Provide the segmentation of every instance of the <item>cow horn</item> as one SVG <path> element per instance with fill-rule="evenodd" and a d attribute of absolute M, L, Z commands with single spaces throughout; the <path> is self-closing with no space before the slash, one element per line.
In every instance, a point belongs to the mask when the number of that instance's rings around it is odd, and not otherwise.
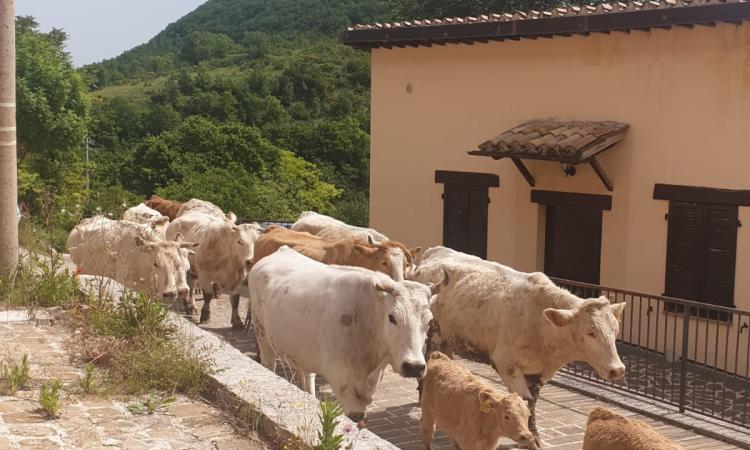
<path fill-rule="evenodd" d="M 449 276 L 447 270 L 443 267 L 443 278 L 440 283 L 436 284 L 431 283 L 428 285 L 431 291 L 431 295 L 435 295 L 439 294 L 441 290 L 447 286 L 449 282 Z"/>
<path fill-rule="evenodd" d="M 373 239 L 372 235 L 369 235 L 368 233 L 367 240 L 370 245 L 375 245 L 374 239 Z"/>
<path fill-rule="evenodd" d="M 175 242 L 180 243 L 182 243 L 184 239 L 184 237 L 182 233 L 180 232 L 178 232 L 175 237 Z"/>
<path fill-rule="evenodd" d="M 197 242 L 179 242 L 179 247 L 182 248 L 189 248 L 196 247 L 200 244 Z"/>

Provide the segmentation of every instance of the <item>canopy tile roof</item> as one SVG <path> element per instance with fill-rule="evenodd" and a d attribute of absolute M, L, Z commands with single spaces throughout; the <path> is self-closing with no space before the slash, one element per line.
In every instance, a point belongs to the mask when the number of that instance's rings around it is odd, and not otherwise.
<path fill-rule="evenodd" d="M 628 128 L 627 124 L 609 121 L 587 122 L 576 121 L 570 122 L 563 122 L 552 120 L 534 120 L 522 124 L 504 132 L 478 145 L 480 149 L 469 154 L 499 158 L 544 159 L 577 164 L 585 162 L 593 156 L 623 139 Z"/>
<path fill-rule="evenodd" d="M 750 19 L 750 3 L 746 0 L 655 0 L 606 3 L 595 5 L 560 7 L 545 11 L 535 11 L 415 20 L 386 23 L 360 24 L 349 27 L 342 35 L 342 43 L 364 49 L 383 47 L 428 46 L 433 44 L 485 42 L 496 40 L 560 36 L 598 32 L 608 33 L 612 31 L 645 30 L 652 28 L 667 28 L 674 26 L 711 25 L 718 22 L 731 23 L 741 23 Z"/>

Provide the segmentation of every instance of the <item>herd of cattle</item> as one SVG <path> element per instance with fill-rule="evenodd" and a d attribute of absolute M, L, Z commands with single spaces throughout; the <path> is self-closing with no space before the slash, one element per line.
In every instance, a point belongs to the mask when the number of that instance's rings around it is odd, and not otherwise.
<path fill-rule="evenodd" d="M 220 292 L 229 294 L 232 306 L 231 323 L 236 329 L 244 326 L 239 314 L 239 297 L 249 297 L 248 317 L 258 341 L 260 363 L 274 371 L 278 357 L 292 365 L 300 373 L 304 387 L 314 394 L 316 373 L 325 377 L 349 418 L 362 419 L 387 365 L 403 377 L 419 379 L 422 438 L 428 449 L 436 426 L 448 434 L 457 446 L 464 449 L 494 449 L 500 436 L 507 436 L 527 448 L 540 447 L 534 416 L 539 390 L 561 368 L 571 361 L 585 361 L 610 382 L 622 378 L 626 370 L 614 346 L 625 303 L 611 304 L 606 297 L 582 299 L 557 286 L 543 273 L 526 273 L 444 247 L 410 248 L 372 229 L 352 226 L 327 216 L 304 211 L 290 229 L 273 226 L 263 229 L 256 223 L 238 225 L 236 216 L 198 198 L 182 203 L 155 197 L 126 211 L 121 221 L 98 216 L 81 221 L 71 232 L 66 246 L 80 273 L 110 277 L 130 288 L 166 300 L 194 315 L 196 286 L 201 288 L 204 301 L 199 321 L 209 321 L 211 300 Z M 598 409 L 590 418 L 584 449 L 678 448 L 644 425 Z M 453 354 L 490 363 L 511 393 L 502 394 L 454 361 Z"/>

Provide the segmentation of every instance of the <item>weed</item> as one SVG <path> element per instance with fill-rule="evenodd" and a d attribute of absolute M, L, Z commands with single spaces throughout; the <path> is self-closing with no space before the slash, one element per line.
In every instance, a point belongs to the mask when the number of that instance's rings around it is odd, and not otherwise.
<path fill-rule="evenodd" d="M 85 376 L 79 380 L 79 384 L 81 389 L 83 393 L 89 395 L 93 393 L 95 389 L 94 380 L 94 367 L 93 363 L 87 363 L 85 366 Z"/>
<path fill-rule="evenodd" d="M 11 395 L 15 395 L 18 389 L 24 387 L 28 384 L 30 367 L 28 360 L 28 354 L 24 354 L 21 361 L 20 366 L 17 362 L 9 366 L 5 366 L 3 378 L 7 377 L 8 381 L 8 389 Z"/>
<path fill-rule="evenodd" d="M 157 412 L 163 411 L 169 404 L 173 403 L 176 399 L 174 396 L 160 397 L 149 395 L 141 402 L 133 404 L 127 406 L 127 409 L 133 414 L 147 414 L 151 415 Z"/>
<path fill-rule="evenodd" d="M 0 278 L 0 297 L 7 307 L 25 307 L 31 309 L 36 307 L 69 306 L 77 299 L 78 291 L 78 284 L 74 274 L 64 268 L 64 264 L 60 255 L 53 252 L 48 256 L 31 253 L 21 258 L 16 272 L 8 277 Z"/>
<path fill-rule="evenodd" d="M 48 418 L 57 418 L 60 408 L 60 395 L 62 388 L 62 382 L 57 379 L 43 383 L 40 389 L 39 398 L 39 402 L 41 406 L 41 409 Z"/>
<path fill-rule="evenodd" d="M 330 401 L 325 401 L 320 404 L 320 419 L 322 430 L 318 432 L 318 437 L 319 443 L 313 447 L 316 450 L 340 450 L 344 441 L 345 435 L 335 434 L 335 429 L 339 423 L 339 418 L 343 413 L 342 408 L 334 402 Z M 352 444 L 346 447 L 347 450 L 352 449 Z"/>

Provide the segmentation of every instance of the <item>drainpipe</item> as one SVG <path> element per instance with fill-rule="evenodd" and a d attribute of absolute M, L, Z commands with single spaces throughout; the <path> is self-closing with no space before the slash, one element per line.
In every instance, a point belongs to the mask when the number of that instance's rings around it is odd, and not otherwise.
<path fill-rule="evenodd" d="M 0 276 L 11 274 L 16 270 L 18 258 L 18 223 L 17 210 L 18 206 L 17 189 L 16 109 L 15 80 L 16 73 L 15 30 L 15 0 L 1 0 L 0 5 Z"/>

